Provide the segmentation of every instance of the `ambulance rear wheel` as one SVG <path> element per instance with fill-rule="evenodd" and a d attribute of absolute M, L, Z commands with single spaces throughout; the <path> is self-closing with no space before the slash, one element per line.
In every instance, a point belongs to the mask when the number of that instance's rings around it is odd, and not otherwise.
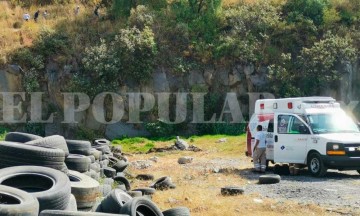
<path fill-rule="evenodd" d="M 325 175 L 327 171 L 327 167 L 324 164 L 321 158 L 320 154 L 316 153 L 312 153 L 308 158 L 308 164 L 307 162 L 309 172 L 310 172 L 312 176 L 319 177 L 321 177 Z"/>

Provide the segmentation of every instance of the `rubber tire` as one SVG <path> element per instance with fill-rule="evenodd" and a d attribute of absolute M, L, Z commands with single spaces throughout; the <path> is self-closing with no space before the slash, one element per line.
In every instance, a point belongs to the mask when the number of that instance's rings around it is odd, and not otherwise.
<path fill-rule="evenodd" d="M 35 146 L 39 146 L 47 148 L 57 148 L 61 149 L 65 152 L 65 156 L 66 158 L 69 154 L 69 151 L 67 146 L 66 141 L 63 136 L 55 135 L 51 136 L 49 136 L 44 138 L 38 139 L 31 141 L 25 143 L 25 144 Z"/>
<path fill-rule="evenodd" d="M 126 193 L 130 195 L 130 196 L 134 198 L 137 197 L 142 197 L 143 196 L 141 191 L 127 191 Z"/>
<path fill-rule="evenodd" d="M 90 164 L 90 169 L 91 169 L 97 172 L 100 172 L 101 166 L 100 168 L 100 164 L 99 164 L 95 162 L 95 163 Z"/>
<path fill-rule="evenodd" d="M 126 203 L 125 204 L 121 209 L 120 212 L 120 214 L 127 214 L 131 216 L 137 216 L 138 214 L 139 213 L 144 215 L 145 216 L 163 216 L 163 214 L 160 210 L 151 200 L 141 197 L 136 197 L 138 198 L 134 198 L 130 201 Z"/>
<path fill-rule="evenodd" d="M 242 194 L 244 193 L 244 189 L 239 187 L 231 186 L 227 186 L 229 187 L 222 187 L 221 190 L 221 194 L 225 196 L 230 196 L 228 195 L 232 196 Z"/>
<path fill-rule="evenodd" d="M 90 177 L 87 176 L 78 172 L 69 170 L 69 179 L 71 179 L 71 192 L 75 197 L 77 202 L 77 206 L 79 209 L 86 208 L 91 208 L 96 202 L 96 198 L 98 197 L 99 193 L 99 183 L 95 180 Z M 76 181 L 73 180 L 75 179 Z"/>
<path fill-rule="evenodd" d="M 104 145 L 108 146 L 112 143 L 108 140 L 103 138 L 101 139 L 96 139 L 93 141 L 93 145 L 95 146 L 100 145 L 98 146 Z"/>
<path fill-rule="evenodd" d="M 0 185 L 0 215 L 3 216 L 37 216 L 39 212 L 39 203 L 37 199 L 33 196 L 25 191 L 21 190 L 11 187 Z M 19 203 L 9 204 L 4 204 L 2 203 L 6 202 L 6 197 L 4 197 L 4 195 L 11 198 L 11 199 L 15 199 L 19 201 Z"/>
<path fill-rule="evenodd" d="M 87 157 L 82 155 L 70 154 L 65 160 L 66 166 L 67 164 L 68 169 L 80 172 L 86 172 L 90 170 L 90 168 L 91 160 Z"/>
<path fill-rule="evenodd" d="M 67 145 L 70 153 L 73 154 L 78 154 L 87 156 L 91 155 L 91 150 L 90 152 L 91 147 L 91 143 L 89 141 L 81 140 L 66 140 Z"/>
<path fill-rule="evenodd" d="M 189 208 L 185 207 L 177 207 L 175 208 L 169 209 L 165 211 L 162 212 L 164 216 L 190 216 L 190 212 Z"/>
<path fill-rule="evenodd" d="M 102 185 L 98 188 L 100 188 L 100 192 L 104 198 L 106 196 L 112 191 L 112 186 L 110 185 Z"/>
<path fill-rule="evenodd" d="M 92 155 L 88 155 L 90 156 L 85 156 L 88 157 L 90 159 L 91 163 L 95 163 L 96 160 L 94 156 Z"/>
<path fill-rule="evenodd" d="M 101 212 L 108 213 L 119 213 L 121 208 L 123 207 L 125 203 L 133 199 L 132 198 L 132 197 L 125 192 L 119 189 L 114 189 L 102 200 L 101 205 Z"/>
<path fill-rule="evenodd" d="M 70 194 L 70 198 L 68 206 L 64 209 L 67 211 L 77 211 L 77 205 L 75 196 L 72 194 Z"/>
<path fill-rule="evenodd" d="M 357 171 L 360 175 L 360 170 L 358 170 Z"/>
<path fill-rule="evenodd" d="M 110 157 L 109 158 L 109 166 L 113 168 L 118 172 L 122 172 L 126 169 L 129 164 L 128 161 L 118 159 L 112 156 Z"/>
<path fill-rule="evenodd" d="M 321 177 L 325 176 L 327 172 L 327 168 L 324 164 L 319 153 L 313 153 L 311 154 L 310 154 L 307 161 L 308 169 L 308 170 L 312 176 L 317 177 Z M 311 169 L 311 161 L 313 160 L 318 160 L 320 168 L 319 168 L 318 172 L 314 173 Z"/>
<path fill-rule="evenodd" d="M 65 157 L 65 153 L 61 149 L 47 148 L 35 146 L 27 145 L 21 143 L 17 143 L 4 141 L 0 141 L 0 169 L 9 167 L 18 166 L 30 165 L 35 166 L 40 166 L 47 167 L 59 170 L 67 173 L 67 168 L 64 163 Z"/>
<path fill-rule="evenodd" d="M 103 184 L 111 185 L 112 186 L 114 182 L 114 179 L 110 178 L 107 178 L 103 179 Z"/>
<path fill-rule="evenodd" d="M 95 148 L 97 150 L 102 152 L 102 154 L 111 153 L 111 151 L 108 145 L 96 145 L 91 147 Z"/>
<path fill-rule="evenodd" d="M 108 178 L 114 178 L 116 175 L 116 170 L 110 167 L 105 167 L 103 168 L 104 172 L 104 175 Z"/>
<path fill-rule="evenodd" d="M 172 182 L 170 177 L 164 176 L 166 177 L 162 177 L 156 180 L 148 187 L 153 188 L 154 188 L 158 190 L 164 190 L 168 189 L 175 186 L 174 185 Z"/>
<path fill-rule="evenodd" d="M 114 181 L 118 183 L 122 183 L 125 187 L 127 191 L 130 191 L 131 190 L 131 186 L 129 181 L 126 177 L 122 176 L 116 176 L 112 179 L 114 179 Z"/>
<path fill-rule="evenodd" d="M 97 161 L 98 159 L 99 161 L 101 154 L 102 156 L 102 152 L 97 150 L 98 149 L 92 148 L 90 150 L 91 155 L 93 155 Z"/>
<path fill-rule="evenodd" d="M 266 174 L 268 175 L 263 175 L 259 176 L 259 184 L 275 184 L 280 182 L 281 181 L 281 177 L 279 175 L 275 174 Z"/>
<path fill-rule="evenodd" d="M 157 191 L 153 188 L 138 188 L 136 189 L 131 190 L 134 191 L 138 191 L 142 192 L 143 197 L 145 195 L 152 195 Z"/>
<path fill-rule="evenodd" d="M 5 137 L 5 141 L 9 141 L 14 142 L 24 143 L 35 140 L 42 138 L 43 137 L 27 133 L 17 132 L 8 132 Z"/>
<path fill-rule="evenodd" d="M 11 167 L 0 170 L 0 184 L 9 186 L 25 190 L 30 187 L 35 188 L 46 189 L 39 192 L 28 192 L 33 196 L 38 199 L 39 203 L 39 211 L 47 209 L 60 210 L 64 210 L 68 206 L 70 199 L 71 187 L 70 182 L 68 176 L 61 172 L 60 171 L 45 167 L 33 166 L 19 166 L 17 167 Z M 44 178 L 48 178 L 47 182 L 43 182 Z M 21 178 L 22 175 L 25 175 L 26 179 Z M 45 185 L 50 181 L 52 185 Z"/>
<path fill-rule="evenodd" d="M 147 181 L 148 180 L 154 180 L 154 175 L 150 174 L 140 174 L 136 176 L 136 179 L 141 180 Z"/>
<path fill-rule="evenodd" d="M 44 210 L 46 211 L 42 211 L 39 216 L 127 216 L 129 215 L 124 215 L 118 214 L 114 215 L 114 214 L 101 213 L 95 212 L 90 212 L 72 211 L 67 211 L 49 210 Z"/>

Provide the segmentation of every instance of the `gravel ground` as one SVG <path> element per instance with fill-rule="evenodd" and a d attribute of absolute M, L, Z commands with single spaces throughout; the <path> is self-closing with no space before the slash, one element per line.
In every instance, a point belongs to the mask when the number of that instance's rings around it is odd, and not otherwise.
<path fill-rule="evenodd" d="M 330 208 L 350 208 L 360 213 L 360 201 L 358 193 L 360 186 L 360 175 L 355 171 L 339 172 L 335 170 L 330 170 L 326 176 L 322 178 L 316 178 L 309 175 L 305 169 L 298 176 L 281 176 L 282 180 L 279 184 L 269 185 L 260 185 L 255 182 L 250 181 L 251 183 L 246 186 L 246 193 L 250 194 L 253 193 L 260 194 L 261 197 L 268 198 L 273 198 L 280 201 L 290 200 L 295 201 L 301 204 L 311 203 Z M 248 170 L 243 172 L 241 175 L 250 180 L 254 180 L 258 178 L 259 174 L 255 174 Z"/>
<path fill-rule="evenodd" d="M 329 211 L 333 211 L 342 215 L 360 215 L 360 175 L 355 171 L 345 171 L 329 170 L 326 176 L 322 178 L 311 177 L 306 169 L 300 170 L 299 175 L 293 176 L 281 176 L 282 181 L 278 184 L 266 185 L 257 184 L 260 174 L 252 172 L 252 164 L 249 158 L 226 159 L 220 158 L 205 161 L 195 158 L 194 163 L 186 165 L 192 168 L 198 169 L 211 170 L 215 173 L 235 173 L 248 180 L 248 183 L 245 187 L 245 194 L 259 194 L 261 198 L 272 198 L 280 202 L 287 201 L 293 201 L 302 204 L 314 204 L 319 205 L 325 208 Z M 273 174 L 271 170 L 266 174 Z M 342 209 L 342 211 L 337 210 Z"/>

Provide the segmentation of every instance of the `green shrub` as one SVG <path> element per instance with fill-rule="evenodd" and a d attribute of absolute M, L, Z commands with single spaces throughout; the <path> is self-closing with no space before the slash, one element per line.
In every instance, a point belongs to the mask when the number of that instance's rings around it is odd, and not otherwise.
<path fill-rule="evenodd" d="M 167 124 L 163 122 L 159 121 L 158 122 L 146 123 L 145 126 L 146 130 L 154 137 L 164 137 L 173 136 L 175 133 L 176 135 L 178 131 L 175 130 L 176 126 L 177 125 Z"/>
<path fill-rule="evenodd" d="M 296 22 L 299 16 L 302 16 L 309 19 L 313 21 L 315 25 L 322 25 L 323 23 L 324 10 L 325 10 L 327 4 L 327 0 L 288 0 L 284 6 L 283 7 L 283 12 L 286 17 L 288 22 Z"/>
<path fill-rule="evenodd" d="M 157 52 L 153 31 L 147 27 L 142 31 L 134 27 L 132 28 L 122 29 L 118 35 L 116 35 L 114 39 L 108 42 L 102 39 L 100 45 L 88 48 L 85 51 L 84 57 L 82 60 L 86 73 L 85 75 L 77 77 L 84 80 L 79 82 L 89 83 L 98 93 L 101 91 L 115 89 L 119 82 L 128 79 L 140 82 L 146 82 L 150 78 L 155 65 L 155 59 Z"/>
<path fill-rule="evenodd" d="M 131 11 L 129 19 L 129 24 L 131 27 L 135 27 L 141 30 L 142 30 L 146 27 L 145 26 L 151 27 L 154 21 L 154 15 L 147 7 L 143 5 L 140 5 L 135 8 L 136 9 L 131 9 Z"/>
<path fill-rule="evenodd" d="M 356 49 L 352 45 L 352 40 L 349 38 L 345 38 L 338 36 L 330 34 L 325 38 L 316 43 L 310 48 L 304 48 L 301 52 L 301 56 L 298 57 L 299 65 L 302 65 L 301 70 L 304 77 L 305 82 L 304 91 L 310 94 L 319 94 L 320 89 L 325 87 L 334 81 L 339 80 L 341 75 L 337 68 L 338 66 L 353 62 L 355 59 L 356 53 Z"/>

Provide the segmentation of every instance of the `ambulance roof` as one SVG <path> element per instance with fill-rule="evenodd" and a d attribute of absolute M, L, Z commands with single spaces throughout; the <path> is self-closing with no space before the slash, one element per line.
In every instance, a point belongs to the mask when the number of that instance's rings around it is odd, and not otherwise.
<path fill-rule="evenodd" d="M 330 97 L 299 97 L 295 98 L 271 99 L 265 99 L 257 100 L 255 106 L 255 114 L 261 114 L 278 112 L 291 113 L 305 113 L 305 109 L 312 109 L 312 111 L 319 110 L 324 110 L 330 108 L 340 108 L 340 105 L 336 101 L 336 100 Z"/>

